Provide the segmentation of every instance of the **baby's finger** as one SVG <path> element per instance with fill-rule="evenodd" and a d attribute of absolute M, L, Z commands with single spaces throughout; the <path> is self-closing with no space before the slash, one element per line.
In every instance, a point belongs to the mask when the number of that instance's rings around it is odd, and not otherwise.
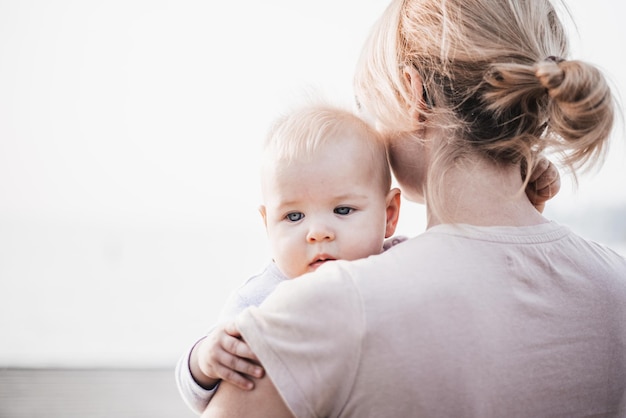
<path fill-rule="evenodd" d="M 224 326 L 224 332 L 236 338 L 242 338 L 241 334 L 238 329 L 235 322 L 234 321 L 229 323 Z"/>
<path fill-rule="evenodd" d="M 224 361 L 224 365 L 233 371 L 257 378 L 261 378 L 264 373 L 264 369 L 259 365 L 243 358 L 239 357 L 232 356 L 228 356 Z"/>
<path fill-rule="evenodd" d="M 216 370 L 220 378 L 224 381 L 226 381 L 244 390 L 251 390 L 254 388 L 254 384 L 252 380 L 237 372 L 229 368 L 221 366 L 217 366 Z"/>
<path fill-rule="evenodd" d="M 238 357 L 249 359 L 254 361 L 258 361 L 257 357 L 250 348 L 246 342 L 239 338 L 235 337 L 230 334 L 224 334 L 222 338 L 221 344 L 224 350 Z M 225 331 L 228 333 L 228 329 Z"/>
<path fill-rule="evenodd" d="M 252 381 L 249 377 L 261 378 L 264 374 L 263 367 L 244 359 L 224 353 L 216 369 L 221 379 L 226 380 L 244 389 L 252 389 L 252 385 L 249 385 Z"/>

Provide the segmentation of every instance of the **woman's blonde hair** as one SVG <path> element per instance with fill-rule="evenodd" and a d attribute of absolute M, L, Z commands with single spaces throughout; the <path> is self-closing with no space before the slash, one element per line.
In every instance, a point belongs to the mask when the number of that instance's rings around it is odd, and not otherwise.
<path fill-rule="evenodd" d="M 608 136 L 612 128 L 615 103 L 606 80 L 597 68 L 584 62 L 567 60 L 568 44 L 563 26 L 550 0 L 394 0 L 376 25 L 363 51 L 355 79 L 357 99 L 377 120 L 382 130 L 389 134 L 414 132 L 419 122 L 444 129 L 441 140 L 431 144 L 433 153 L 426 191 L 427 203 L 437 196 L 441 178 L 452 164 L 467 154 L 481 153 L 501 164 L 521 163 L 531 173 L 537 153 L 547 150 L 561 153 L 564 162 L 572 171 L 604 161 Z M 408 65 L 421 77 L 424 89 L 423 97 L 415 97 L 404 75 Z"/>

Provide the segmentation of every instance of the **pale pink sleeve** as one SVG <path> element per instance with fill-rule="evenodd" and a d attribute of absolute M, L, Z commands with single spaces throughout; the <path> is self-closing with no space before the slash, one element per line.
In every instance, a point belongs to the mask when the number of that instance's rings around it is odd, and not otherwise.
<path fill-rule="evenodd" d="M 189 367 L 189 360 L 194 344 L 186 353 L 181 356 L 176 366 L 175 373 L 176 384 L 180 395 L 187 406 L 193 411 L 199 415 L 202 413 L 215 393 L 218 387 L 218 384 L 212 389 L 209 390 L 202 387 L 194 380 Z"/>

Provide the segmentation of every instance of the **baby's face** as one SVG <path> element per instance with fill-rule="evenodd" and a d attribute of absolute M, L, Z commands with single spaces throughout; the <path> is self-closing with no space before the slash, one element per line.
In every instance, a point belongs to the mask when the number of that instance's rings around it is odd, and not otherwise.
<path fill-rule="evenodd" d="M 326 262 L 339 259 L 353 260 L 380 253 L 386 233 L 387 201 L 388 190 L 384 190 L 378 169 L 373 169 L 368 152 L 357 139 L 343 137 L 320 150 L 308 160 L 275 165 L 264 173 L 263 190 L 265 204 L 262 208 L 271 249 L 274 260 L 285 275 L 291 278 L 313 271 Z"/>

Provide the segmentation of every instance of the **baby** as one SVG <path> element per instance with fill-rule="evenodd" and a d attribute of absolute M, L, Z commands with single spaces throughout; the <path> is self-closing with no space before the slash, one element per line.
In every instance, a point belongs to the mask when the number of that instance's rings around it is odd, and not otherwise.
<path fill-rule="evenodd" d="M 400 207 L 400 190 L 391 187 L 392 181 L 384 141 L 376 130 L 351 112 L 324 103 L 302 107 L 277 120 L 270 131 L 263 148 L 261 172 L 262 205 L 260 210 L 266 230 L 273 259 L 261 274 L 251 277 L 230 297 L 212 331 L 181 358 L 177 368 L 177 382 L 182 396 L 192 409 L 201 414 L 222 378 L 245 389 L 251 389 L 253 383 L 244 375 L 261 376 L 264 371 L 253 360 L 235 351 L 236 339 L 225 331 L 223 326 L 248 306 L 258 306 L 282 281 L 298 277 L 334 260 L 353 260 L 381 253 L 384 249 L 404 240 L 404 236 L 391 238 L 397 226 Z"/>

